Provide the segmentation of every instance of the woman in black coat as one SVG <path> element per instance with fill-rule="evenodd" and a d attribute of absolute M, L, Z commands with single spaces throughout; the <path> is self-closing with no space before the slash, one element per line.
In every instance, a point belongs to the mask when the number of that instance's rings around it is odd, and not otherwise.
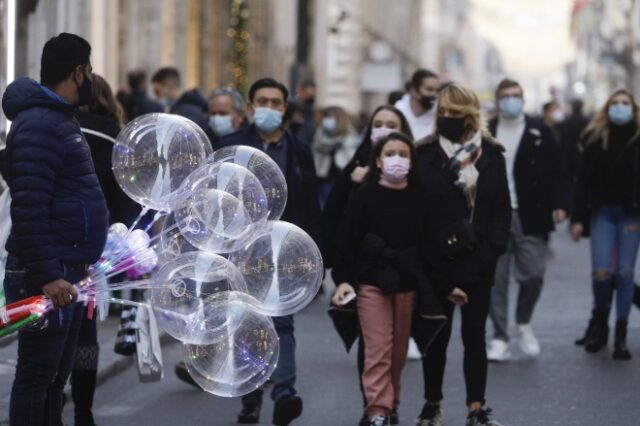
<path fill-rule="evenodd" d="M 482 128 L 479 101 L 475 93 L 455 83 L 443 88 L 438 97 L 438 113 L 435 134 L 418 142 L 417 155 L 418 176 L 423 186 L 431 238 L 425 241 L 430 279 L 440 293 L 448 318 L 452 317 L 455 304 L 461 306 L 462 322 L 462 337 L 465 350 L 464 365 L 468 410 L 467 425 L 500 425 L 488 418 L 491 409 L 484 409 L 487 374 L 487 364 L 485 340 L 485 326 L 490 304 L 490 297 L 497 259 L 506 250 L 510 226 L 511 210 L 503 148 Z M 441 425 L 442 418 L 440 406 L 447 348 L 451 333 L 451 320 L 428 349 L 423 360 L 426 402 L 419 418 L 419 425 Z"/>

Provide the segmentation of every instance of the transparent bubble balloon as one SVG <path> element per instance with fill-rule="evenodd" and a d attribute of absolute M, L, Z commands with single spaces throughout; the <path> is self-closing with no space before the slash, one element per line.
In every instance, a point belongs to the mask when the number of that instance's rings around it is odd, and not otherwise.
<path fill-rule="evenodd" d="M 255 224 L 263 224 L 267 222 L 267 217 L 269 212 L 268 203 L 262 184 L 254 174 L 244 167 L 233 163 L 225 162 L 215 162 L 217 163 L 207 164 L 200 167 L 185 179 L 181 191 L 188 196 L 192 194 L 198 188 L 202 188 L 204 183 L 208 189 L 216 189 L 229 193 L 240 200 L 251 217 Z"/>
<path fill-rule="evenodd" d="M 287 187 L 285 177 L 279 167 L 268 155 L 261 151 L 251 147 L 239 145 L 222 148 L 215 151 L 213 155 L 207 161 L 210 163 L 221 162 L 230 162 L 246 168 L 258 178 L 262 185 L 267 198 L 269 211 L 268 216 L 268 220 L 278 220 L 284 212 L 287 200 Z"/>
<path fill-rule="evenodd" d="M 244 280 L 235 266 L 222 257 L 211 253 L 193 252 L 180 255 L 160 268 L 154 278 L 154 283 L 151 289 L 149 300 L 156 314 L 158 325 L 170 335 L 186 343 L 201 344 L 208 344 L 216 342 L 228 332 L 228 319 L 215 316 L 216 312 L 209 309 L 209 298 L 217 293 L 228 291 L 246 291 Z"/>
<path fill-rule="evenodd" d="M 190 194 L 189 201 L 186 206 L 174 212 L 175 219 L 180 229 L 181 233 L 189 243 L 203 251 L 218 253 L 227 253 L 237 250 L 251 240 L 256 226 L 250 214 L 245 207 L 243 202 L 227 192 L 212 188 L 216 176 L 206 176 L 193 182 L 190 188 Z"/>
<path fill-rule="evenodd" d="M 117 182 L 128 196 L 143 206 L 160 211 L 168 211 L 175 208 L 176 199 L 173 195 L 187 176 L 200 166 L 212 152 L 211 145 L 206 135 L 200 127 L 182 116 L 160 113 L 142 115 L 128 123 L 118 134 L 112 153 L 112 169 Z"/>
<path fill-rule="evenodd" d="M 160 242 L 158 246 L 158 260 L 162 263 L 170 261 L 182 254 L 200 250 L 191 244 L 182 234 L 173 213 L 169 213 L 165 218 L 160 236 Z"/>
<path fill-rule="evenodd" d="M 234 327 L 222 340 L 210 345 L 194 345 L 188 344 L 184 346 L 185 364 L 191 376 L 202 389 L 213 394 L 224 397 L 234 397 L 247 394 L 261 387 L 268 380 L 275 369 L 279 355 L 279 340 L 272 321 L 268 316 L 261 314 L 255 310 L 255 300 L 248 295 L 231 292 L 227 297 L 222 297 L 211 305 L 213 309 L 223 312 L 228 316 L 239 318 Z"/>
<path fill-rule="evenodd" d="M 293 224 L 280 221 L 273 221 L 268 223 L 252 242 L 239 251 L 230 254 L 229 260 L 237 266 L 247 285 L 247 292 L 260 302 L 259 311 L 272 316 L 282 316 L 292 314 L 302 309 L 313 300 L 321 285 L 324 271 L 321 254 L 317 246 L 308 234 Z"/>
<path fill-rule="evenodd" d="M 114 223 L 109 227 L 107 239 L 105 247 L 103 251 L 103 257 L 109 257 L 118 247 L 122 243 L 124 238 L 128 232 L 128 228 L 122 223 Z"/>

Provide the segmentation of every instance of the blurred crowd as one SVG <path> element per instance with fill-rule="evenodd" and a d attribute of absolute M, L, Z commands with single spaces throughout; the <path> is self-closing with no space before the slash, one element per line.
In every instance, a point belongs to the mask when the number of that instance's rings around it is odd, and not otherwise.
<path fill-rule="evenodd" d="M 388 103 L 354 117 L 338 105 L 317 105 L 315 81 L 306 80 L 291 88 L 269 77 L 254 81 L 246 94 L 225 86 L 205 92 L 185 86 L 177 68 L 163 67 L 149 76 L 143 69 L 129 72 L 128 87 L 114 93 L 105 80 L 92 72 L 85 44 L 63 36 L 48 47 L 64 60 L 45 60 L 47 47 L 43 53 L 43 77 L 40 83 L 21 78 L 8 87 L 2 101 L 5 114 L 15 122 L 8 136 L 3 171 L 14 199 L 15 224 L 7 246 L 15 256 L 6 270 L 27 270 L 34 265 L 32 244 L 39 236 L 18 234 L 31 226 L 33 203 L 20 194 L 34 192 L 34 166 L 26 167 L 23 155 L 45 155 L 46 148 L 33 141 L 43 129 L 29 133 L 35 108 L 61 110 L 64 102 L 81 107 L 73 111 L 91 151 L 93 171 L 80 162 L 68 164 L 64 153 L 37 177 L 62 175 L 76 183 L 95 172 L 112 222 L 132 223 L 140 209 L 119 189 L 111 170 L 111 149 L 123 125 L 147 113 L 180 114 L 200 126 L 214 149 L 243 144 L 265 151 L 281 169 L 290 192 L 283 218 L 309 232 L 321 249 L 326 267 L 336 285 L 330 315 L 348 350 L 357 340 L 358 374 L 363 400 L 361 425 L 381 426 L 398 423 L 401 371 L 408 356 L 423 362 L 425 402 L 416 419 L 418 426 L 442 426 L 443 381 L 455 307 L 460 309 L 468 415 L 466 425 L 499 425 L 486 405 L 487 362 L 509 362 L 514 340 L 525 355 L 536 358 L 542 349 L 531 324 L 544 282 L 550 232 L 568 220 L 572 238 L 591 237 L 593 307 L 585 335 L 575 342 L 591 353 L 600 352 L 608 343 L 610 312 L 615 305 L 614 360 L 632 359 L 626 344 L 627 322 L 633 302 L 639 303 L 633 278 L 640 237 L 640 109 L 631 92 L 620 88 L 591 116 L 587 116 L 579 99 L 565 105 L 552 98 L 538 112 L 528 110 L 524 90 L 517 80 L 505 79 L 496 87 L 494 108 L 484 109 L 474 91 L 458 83 L 442 81 L 436 71 L 417 69 L 403 89 L 389 94 Z M 293 316 L 273 318 L 280 340 L 280 360 L 273 376 L 273 424 L 286 426 L 302 414 L 303 403 L 295 388 L 296 368 Z M 96 325 L 85 318 L 78 332 L 75 364 L 64 367 L 71 376 L 77 425 L 94 425 L 91 410 L 97 365 Z M 18 416 L 30 405 L 25 387 L 35 380 L 24 359 L 33 355 L 33 338 L 21 342 L 24 357 L 20 362 L 12 399 L 12 424 L 27 424 Z M 238 423 L 258 423 L 262 404 L 262 388 L 243 397 Z M 511 277 L 518 283 L 515 332 L 510 324 L 508 304 Z M 56 297 L 63 284 L 51 289 L 46 265 L 39 263 L 44 293 Z M 177 376 L 196 387 L 183 363 L 175 366 Z M 87 201 L 79 200 L 91 208 L 83 213 L 105 218 Z M 486 322 L 492 322 L 493 336 L 485 342 Z M 62 214 L 75 214 L 68 203 L 60 206 Z M 59 68 L 66 65 L 58 74 L 45 72 L 45 67 Z M 56 118 L 46 121 L 57 133 Z M 83 258 L 63 264 L 87 264 Z M 68 56 L 63 49 L 86 53 Z M 35 194 L 45 204 L 51 199 Z"/>

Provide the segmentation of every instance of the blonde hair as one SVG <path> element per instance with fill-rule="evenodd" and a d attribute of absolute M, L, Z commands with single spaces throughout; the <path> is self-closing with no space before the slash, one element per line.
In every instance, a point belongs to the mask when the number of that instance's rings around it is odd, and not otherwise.
<path fill-rule="evenodd" d="M 489 139 L 493 139 L 487 130 L 481 115 L 481 108 L 479 99 L 475 92 L 457 83 L 451 83 L 442 88 L 438 94 L 437 99 L 437 107 L 450 109 L 461 112 L 469 121 L 472 132 L 481 131 L 483 137 Z M 438 134 L 437 121 L 434 127 L 434 133 Z"/>
<path fill-rule="evenodd" d="M 637 126 L 637 130 L 632 139 L 636 139 L 640 134 L 640 109 L 633 96 L 630 92 L 625 89 L 618 89 L 612 93 L 604 105 L 594 116 L 582 134 L 584 136 L 589 136 L 585 143 L 589 144 L 600 141 L 604 149 L 608 149 L 610 126 L 610 122 L 608 114 L 608 110 L 614 98 L 621 94 L 626 95 L 631 100 L 633 111 L 633 120 Z"/>

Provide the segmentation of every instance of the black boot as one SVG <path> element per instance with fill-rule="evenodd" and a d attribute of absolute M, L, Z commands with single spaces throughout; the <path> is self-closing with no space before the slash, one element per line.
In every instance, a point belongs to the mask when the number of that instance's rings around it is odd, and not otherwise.
<path fill-rule="evenodd" d="M 96 426 L 92 414 L 92 405 L 96 386 L 97 370 L 79 370 L 72 370 L 71 379 L 71 393 L 74 404 L 75 426 Z"/>
<path fill-rule="evenodd" d="M 593 332 L 594 327 L 595 325 L 595 321 L 596 311 L 592 309 L 592 315 L 588 323 L 587 329 L 586 329 L 584 334 L 583 337 L 574 341 L 575 345 L 580 346 L 584 346 L 586 342 L 589 338 Z"/>
<path fill-rule="evenodd" d="M 637 284 L 635 284 L 634 291 L 633 302 L 636 307 L 640 309 L 640 286 Z"/>
<path fill-rule="evenodd" d="M 594 310 L 594 322 L 591 334 L 587 339 L 585 343 L 585 350 L 591 353 L 595 353 L 599 351 L 607 345 L 609 332 L 608 319 L 609 310 Z"/>
<path fill-rule="evenodd" d="M 616 323 L 613 358 L 619 360 L 631 360 L 631 355 L 626 345 L 627 325 L 627 320 L 619 319 Z"/>

